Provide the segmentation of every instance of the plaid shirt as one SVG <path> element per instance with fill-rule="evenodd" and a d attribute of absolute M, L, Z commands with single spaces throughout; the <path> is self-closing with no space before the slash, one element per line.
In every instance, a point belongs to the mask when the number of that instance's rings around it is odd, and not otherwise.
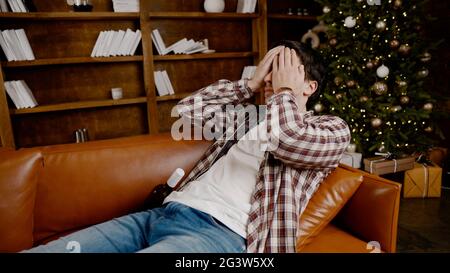
<path fill-rule="evenodd" d="M 300 113 L 294 96 L 289 91 L 284 91 L 272 96 L 267 102 L 265 115 L 270 146 L 260 167 L 257 177 L 256 186 L 251 198 L 251 208 L 247 225 L 247 252 L 295 252 L 299 220 L 310 199 L 320 184 L 332 170 L 336 168 L 342 155 L 350 140 L 350 132 L 346 123 L 338 117 L 326 115 L 318 116 L 313 116 L 312 111 L 305 113 Z M 236 129 L 239 125 L 239 111 L 234 112 L 226 111 L 226 105 L 238 105 L 253 95 L 252 91 L 247 85 L 247 80 L 232 82 L 225 80 L 221 80 L 196 92 L 192 95 L 180 101 L 177 106 L 178 113 L 185 119 L 197 126 L 212 128 L 211 131 L 226 132 L 227 129 Z M 226 153 L 231 146 L 237 143 L 238 139 L 232 138 L 219 138 L 209 148 L 184 181 L 180 183 L 178 190 L 182 190 L 187 183 L 194 181 L 211 167 L 218 158 Z"/>

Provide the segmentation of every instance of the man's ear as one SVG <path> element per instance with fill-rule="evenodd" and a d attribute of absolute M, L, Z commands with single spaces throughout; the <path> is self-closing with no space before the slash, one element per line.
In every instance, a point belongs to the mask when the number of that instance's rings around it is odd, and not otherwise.
<path fill-rule="evenodd" d="M 304 90 L 304 95 L 308 97 L 309 97 L 317 90 L 318 86 L 318 82 L 316 81 L 309 81 L 305 84 L 307 84 L 307 87 L 305 91 Z"/>

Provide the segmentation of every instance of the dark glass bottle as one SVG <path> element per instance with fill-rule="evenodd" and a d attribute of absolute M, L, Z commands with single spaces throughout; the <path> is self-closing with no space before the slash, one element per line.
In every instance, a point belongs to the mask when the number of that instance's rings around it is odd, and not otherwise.
<path fill-rule="evenodd" d="M 149 195 L 145 201 L 144 204 L 144 209 L 146 210 L 154 208 L 161 206 L 164 200 L 173 190 L 178 183 L 182 178 L 184 176 L 184 172 L 182 168 L 177 168 L 172 174 L 165 184 L 161 184 L 157 185 Z"/>
<path fill-rule="evenodd" d="M 88 12 L 92 11 L 93 7 L 90 0 L 79 0 L 74 2 L 73 8 L 75 12 Z"/>

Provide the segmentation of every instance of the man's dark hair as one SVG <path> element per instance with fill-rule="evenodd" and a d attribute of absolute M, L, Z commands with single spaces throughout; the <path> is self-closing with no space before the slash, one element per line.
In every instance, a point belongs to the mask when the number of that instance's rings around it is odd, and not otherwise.
<path fill-rule="evenodd" d="M 324 65 L 323 60 L 320 54 L 309 46 L 305 44 L 301 43 L 297 41 L 287 40 L 282 40 L 275 43 L 272 47 L 281 46 L 281 45 L 295 50 L 304 66 L 305 70 L 305 76 L 307 80 L 317 81 L 318 85 L 317 89 L 313 95 L 307 100 L 309 105 L 311 101 L 315 101 L 319 95 L 322 88 L 325 83 L 326 69 Z"/>

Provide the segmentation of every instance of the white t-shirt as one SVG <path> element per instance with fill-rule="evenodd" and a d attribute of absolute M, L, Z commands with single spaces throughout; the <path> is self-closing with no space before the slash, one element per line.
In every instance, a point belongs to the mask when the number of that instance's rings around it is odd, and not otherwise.
<path fill-rule="evenodd" d="M 260 165 L 264 158 L 265 153 L 264 146 L 268 143 L 260 138 L 261 134 L 257 131 L 265 129 L 265 120 L 258 125 L 251 129 L 246 135 L 230 148 L 227 154 L 223 156 L 205 173 L 196 180 L 186 185 L 183 191 L 173 191 L 164 201 L 164 203 L 175 201 L 209 214 L 221 222 L 236 233 L 245 238 L 247 234 L 246 227 L 251 205 L 250 200 L 256 184 L 256 180 Z"/>

